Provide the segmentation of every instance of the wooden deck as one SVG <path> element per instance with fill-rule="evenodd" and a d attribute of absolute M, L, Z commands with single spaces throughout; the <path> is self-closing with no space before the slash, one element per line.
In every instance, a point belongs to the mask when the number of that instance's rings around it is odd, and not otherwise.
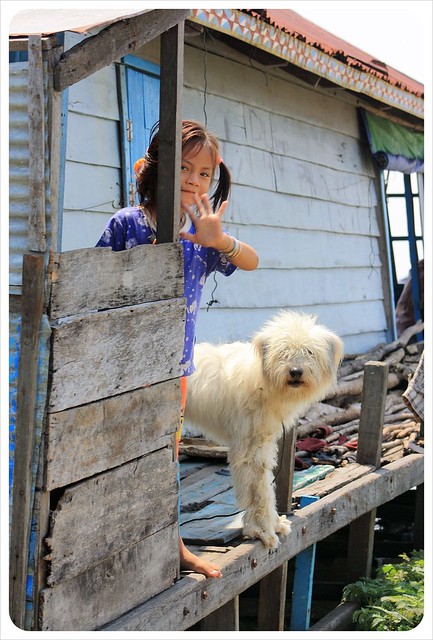
<path fill-rule="evenodd" d="M 184 526 L 184 535 L 202 537 L 205 544 L 187 544 L 194 551 L 222 567 L 223 577 L 218 581 L 193 573 L 182 573 L 179 580 L 163 592 L 102 628 L 111 631 L 142 631 L 149 630 L 178 631 L 185 630 L 237 597 L 242 592 L 305 549 L 410 489 L 423 483 L 423 455 L 413 453 L 380 468 L 355 463 L 332 470 L 319 480 L 296 489 L 296 483 L 305 472 L 299 472 L 294 484 L 294 507 L 290 516 L 292 531 L 277 550 L 267 550 L 260 541 L 247 540 L 241 537 L 239 514 L 231 518 L 218 518 L 207 520 Z M 226 464 L 208 460 L 182 463 L 181 496 L 181 522 L 219 513 L 236 511 Z M 297 507 L 297 499 L 302 495 L 319 496 L 319 500 L 302 510 Z"/>

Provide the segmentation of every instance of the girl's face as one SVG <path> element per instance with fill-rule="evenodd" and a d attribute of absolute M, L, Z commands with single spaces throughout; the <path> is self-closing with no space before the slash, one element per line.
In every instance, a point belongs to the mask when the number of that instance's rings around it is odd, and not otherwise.
<path fill-rule="evenodd" d="M 192 207 L 195 203 L 194 194 L 202 195 L 208 192 L 214 171 L 214 164 L 213 157 L 210 151 L 206 146 L 193 154 L 188 154 L 183 155 L 181 165 L 181 213 L 186 205 Z"/>

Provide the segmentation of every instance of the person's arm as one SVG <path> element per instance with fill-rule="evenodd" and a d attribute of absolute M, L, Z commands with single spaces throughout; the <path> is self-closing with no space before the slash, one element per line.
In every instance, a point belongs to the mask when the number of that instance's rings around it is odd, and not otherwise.
<path fill-rule="evenodd" d="M 223 230 L 222 223 L 222 217 L 228 201 L 223 202 L 218 211 L 214 213 L 211 206 L 208 196 L 206 194 L 196 199 L 197 205 L 197 211 L 196 215 L 190 207 L 187 208 L 187 212 L 195 228 L 195 234 L 183 232 L 179 235 L 184 239 L 203 246 L 210 247 L 224 254 L 229 262 L 241 269 L 246 270 L 255 270 L 258 265 L 258 256 L 254 248 L 247 244 L 232 237 Z"/>
<path fill-rule="evenodd" d="M 224 239 L 220 246 L 214 246 L 215 249 L 226 256 L 227 260 L 239 268 L 246 271 L 255 270 L 258 265 L 259 259 L 255 249 L 246 243 L 239 240 L 225 233 L 223 235 Z M 232 258 L 230 254 L 234 252 L 237 252 Z"/>

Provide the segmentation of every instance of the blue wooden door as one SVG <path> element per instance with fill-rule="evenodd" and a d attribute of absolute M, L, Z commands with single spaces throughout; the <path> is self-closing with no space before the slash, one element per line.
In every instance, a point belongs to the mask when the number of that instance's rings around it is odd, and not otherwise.
<path fill-rule="evenodd" d="M 123 194 L 124 204 L 131 205 L 137 203 L 135 192 L 135 180 L 133 169 L 135 161 L 144 155 L 149 143 L 151 129 L 159 119 L 159 93 L 160 87 L 159 66 L 148 62 L 134 56 L 126 56 L 122 61 L 122 66 L 120 70 L 121 101 L 123 177 Z"/>

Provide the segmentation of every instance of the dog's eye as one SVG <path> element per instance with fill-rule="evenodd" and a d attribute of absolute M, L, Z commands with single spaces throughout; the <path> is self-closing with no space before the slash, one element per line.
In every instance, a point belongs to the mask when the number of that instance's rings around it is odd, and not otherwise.
<path fill-rule="evenodd" d="M 311 349 L 307 349 L 307 354 L 312 357 L 313 355 L 314 357 L 314 354 L 312 350 Z"/>

